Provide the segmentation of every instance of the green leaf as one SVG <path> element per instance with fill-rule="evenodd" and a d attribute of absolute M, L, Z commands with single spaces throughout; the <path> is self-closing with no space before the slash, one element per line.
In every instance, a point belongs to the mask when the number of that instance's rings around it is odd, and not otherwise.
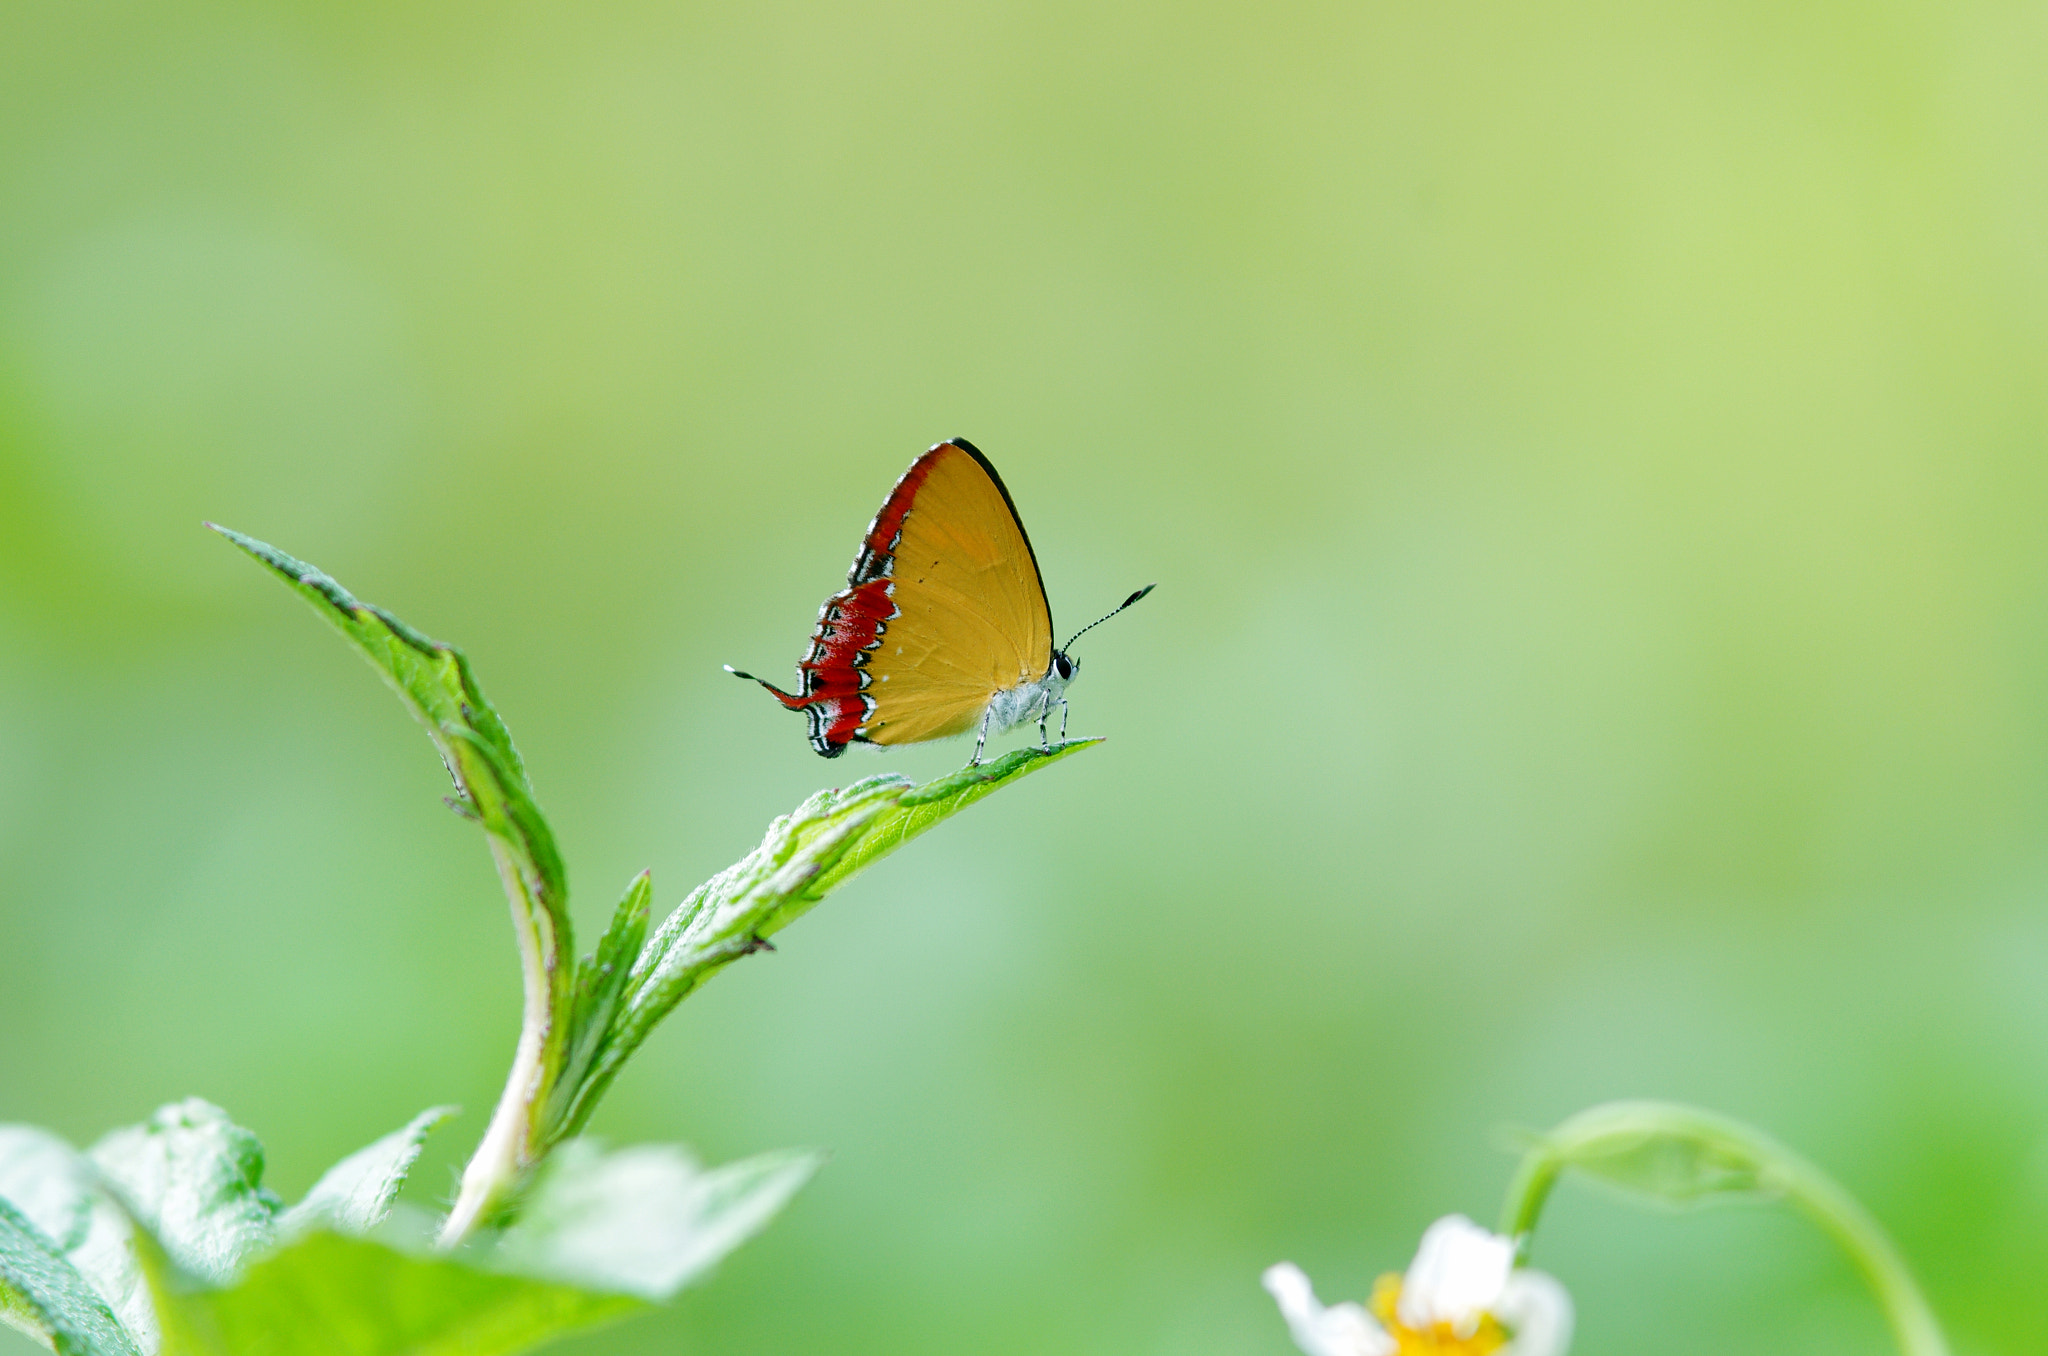
<path fill-rule="evenodd" d="M 426 728 L 456 786 L 453 806 L 485 829 L 512 911 L 522 965 L 525 1001 L 522 1031 L 507 1089 L 468 1168 L 448 1227 L 457 1238 L 486 1218 L 545 1149 L 539 1117 L 552 1104 L 571 1035 L 576 986 L 565 868 L 506 726 L 482 693 L 462 652 L 425 636 L 385 610 L 362 602 L 320 570 L 256 539 L 219 527 L 214 528 L 280 577 L 356 646 Z"/>
<path fill-rule="evenodd" d="M 1646 1133 L 1620 1135 L 1578 1146 L 1563 1162 L 1591 1178 L 1675 1206 L 1691 1206 L 1712 1197 L 1765 1197 L 1773 1194 L 1759 1165 L 1725 1144 L 1706 1139 Z"/>
<path fill-rule="evenodd" d="M 1101 737 L 1062 742 L 1046 749 L 1028 747 L 1014 750 L 987 763 L 970 766 L 912 789 L 872 823 L 860 841 L 800 894 L 801 907 L 788 909 L 773 921 L 778 928 L 866 868 L 933 827 L 990 794 L 1075 753 L 1102 744 Z"/>
<path fill-rule="evenodd" d="M 566 1102 L 563 1115 L 550 1133 L 564 1139 L 585 1124 L 604 1090 L 655 1024 L 718 969 L 762 947 L 774 913 L 840 859 L 877 817 L 893 807 L 911 785 L 905 777 L 885 775 L 812 795 L 794 813 L 775 820 L 759 848 L 691 894 L 644 944 L 627 977 L 625 991 L 605 1041 L 592 1059 L 590 1070 Z"/>
<path fill-rule="evenodd" d="M 480 690 L 461 650 L 428 637 L 383 608 L 360 601 L 326 573 L 262 541 L 219 525 L 207 524 L 277 574 L 355 645 L 426 727 L 448 761 L 459 790 L 469 795 L 472 774 L 486 769 L 485 782 L 509 803 L 471 808 L 516 817 L 527 811 L 538 820 L 524 766 L 505 724 Z M 543 823 L 532 846 L 535 866 L 554 884 L 560 883 L 560 860 Z M 480 770 L 473 759 L 486 759 L 489 767 Z"/>
<path fill-rule="evenodd" d="M 1043 749 L 1024 748 L 917 786 L 898 774 L 885 774 L 814 794 L 789 815 L 776 819 L 755 851 L 690 894 L 640 949 L 609 1027 L 587 1062 L 588 1072 L 573 1081 L 564 1078 L 545 1144 L 575 1134 L 587 1123 L 604 1091 L 657 1023 L 711 975 L 741 957 L 764 948 L 766 939 L 821 901 L 833 889 L 915 837 L 995 791 L 1102 740 L 1086 738 Z"/>
<path fill-rule="evenodd" d="M 225 1289 L 186 1289 L 157 1258 L 150 1269 L 165 1333 L 161 1356 L 494 1356 L 525 1351 L 551 1339 L 607 1323 L 646 1306 L 636 1298 L 489 1270 L 453 1257 L 412 1255 L 380 1242 L 315 1231 L 252 1263 L 237 1284 Z"/>
<path fill-rule="evenodd" d="M 0 1125 L 0 1192 L 67 1260 L 112 1310 L 143 1350 L 152 1349 L 157 1331 L 146 1284 L 134 1257 L 132 1222 L 100 1186 L 100 1174 L 88 1158 L 57 1137 L 32 1126 Z"/>
<path fill-rule="evenodd" d="M 796 1152 L 769 1154 L 706 1171 L 673 1146 L 643 1146 L 608 1154 L 580 1140 L 560 1149 L 531 1187 L 518 1223 L 448 1255 L 392 1245 L 405 1231 L 388 1227 L 375 1239 L 346 1237 L 317 1227 L 248 1262 L 231 1282 L 216 1286 L 186 1275 L 146 1232 L 137 1237 L 162 1327 L 161 1356 L 488 1356 L 525 1351 L 555 1337 L 605 1324 L 673 1294 L 763 1227 L 817 1167 L 818 1155 Z"/>
<path fill-rule="evenodd" d="M 562 1069 L 541 1125 L 540 1143 L 553 1143 L 586 1089 L 585 1075 L 611 1035 L 613 1019 L 623 999 L 635 960 L 645 939 L 651 904 L 651 876 L 644 871 L 630 883 L 597 950 L 578 964 L 571 1031 Z"/>
<path fill-rule="evenodd" d="M 40 1311 L 21 1293 L 17 1291 L 0 1274 L 0 1322 L 19 1331 L 46 1348 L 54 1348 L 54 1334 Z"/>
<path fill-rule="evenodd" d="M 222 1110 L 196 1097 L 161 1108 L 144 1124 L 109 1133 L 88 1154 L 135 1220 L 152 1231 L 178 1267 L 216 1283 L 231 1277 L 246 1257 L 271 1242 L 282 1203 L 261 1182 L 264 1165 L 263 1149 L 252 1133 L 232 1123 Z"/>
<path fill-rule="evenodd" d="M 657 1300 L 666 1299 L 761 1229 L 818 1168 L 823 1156 L 803 1150 L 763 1154 L 706 1172 L 676 1146 L 647 1145 L 606 1153 L 579 1139 L 558 1148 L 527 1199 L 517 1222 L 498 1239 L 497 1256 L 502 1265 L 527 1273 Z"/>
<path fill-rule="evenodd" d="M 335 1164 L 316 1183 L 301 1202 L 287 1211 L 279 1222 L 282 1232 L 293 1235 L 318 1227 L 349 1234 L 364 1234 L 382 1222 L 420 1152 L 427 1134 L 456 1111 L 453 1107 L 436 1107 L 420 1114 L 406 1125 Z"/>
<path fill-rule="evenodd" d="M 139 1356 L 137 1345 L 100 1296 L 65 1256 L 58 1246 L 5 1199 L 0 1199 L 0 1319 L 66 1356 Z"/>
<path fill-rule="evenodd" d="M 587 1027 L 602 1028 L 608 1024 L 609 1014 L 624 989 L 646 935 L 651 905 L 651 875 L 644 871 L 632 880 L 595 952 L 579 963 L 577 979 L 577 1026 L 579 1031 Z"/>
<path fill-rule="evenodd" d="M 57 1246 L 68 1251 L 82 1242 L 88 1232 L 96 1191 L 96 1174 L 90 1163 L 66 1142 L 45 1131 L 27 1125 L 0 1125 L 0 1194 Z"/>
<path fill-rule="evenodd" d="M 327 574 L 261 541 L 223 527 L 208 525 L 277 574 L 356 646 L 426 728 L 457 786 L 457 807 L 480 822 L 493 839 L 511 853 L 518 883 L 552 931 L 545 940 L 563 953 L 571 950 L 565 871 L 551 832 L 536 802 L 521 759 L 502 720 L 480 690 L 466 657 L 456 647 L 431 639 L 382 608 L 361 602 Z"/>
<path fill-rule="evenodd" d="M 1604 1184 L 1674 1207 L 1686 1207 L 1717 1199 L 1764 1199 L 1784 1194 L 1783 1174 L 1779 1166 L 1791 1157 L 1750 1127 L 1692 1108 L 1653 1102 L 1615 1102 L 1575 1115 L 1539 1139 L 1526 1156 L 1525 1175 L 1537 1190 L 1536 1202 L 1561 1172 L 1572 1169 Z"/>

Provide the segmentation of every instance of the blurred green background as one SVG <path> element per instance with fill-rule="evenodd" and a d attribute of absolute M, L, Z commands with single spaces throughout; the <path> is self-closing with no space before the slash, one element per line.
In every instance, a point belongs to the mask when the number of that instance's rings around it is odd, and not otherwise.
<path fill-rule="evenodd" d="M 718 664 L 786 673 L 891 479 L 932 440 L 968 435 L 1000 465 L 1035 537 L 1062 632 L 1155 578 L 1156 597 L 1085 642 L 1074 727 L 1113 742 L 990 802 L 874 872 L 683 1008 L 619 1085 L 595 1127 L 613 1140 L 684 1139 L 713 1160 L 799 1143 L 835 1157 L 781 1222 L 673 1308 L 565 1352 L 1265 1353 L 1290 1349 L 1257 1272 L 1292 1257 L 1332 1296 L 1361 1295 L 1440 1212 L 1491 1218 L 1510 1167 L 1505 1134 L 1616 1095 L 1688 1098 L 1755 1121 L 1827 1164 L 1895 1230 L 1965 1354 L 2048 1348 L 2048 501 L 2048 10 L 2023 4 L 1161 7 L 12 3 L 0 38 L 0 1114 L 89 1140 L 171 1098 L 202 1093 L 262 1135 L 281 1191 L 434 1101 L 466 1104 L 420 1173 L 420 1200 L 444 1193 L 496 1095 L 516 1028 L 515 955 L 482 841 L 449 813 L 429 745 L 340 640 L 199 522 L 212 517 L 279 543 L 473 656 L 555 818 L 588 934 L 643 866 L 665 908 L 815 787 L 890 768 L 930 777 L 964 759 L 958 743 L 823 764 L 790 718 Z M 1575 1291 L 1584 1353 L 1880 1350 L 1883 1331 L 1849 1271 L 1803 1223 L 1763 1210 L 1670 1218 L 1567 1188 L 1537 1252 Z"/>

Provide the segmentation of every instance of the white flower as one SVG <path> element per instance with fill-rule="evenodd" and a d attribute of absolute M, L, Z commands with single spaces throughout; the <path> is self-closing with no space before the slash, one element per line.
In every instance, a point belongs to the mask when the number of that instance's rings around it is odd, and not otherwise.
<path fill-rule="evenodd" d="M 1297 1266 L 1284 1262 L 1270 1267 L 1263 1275 L 1263 1284 L 1278 1304 L 1298 1347 L 1309 1356 L 1392 1356 L 1398 1350 L 1395 1340 L 1359 1305 L 1352 1301 L 1326 1308 L 1317 1301 L 1308 1278 Z"/>
<path fill-rule="evenodd" d="M 1308 1356 L 1562 1356 L 1568 1347 L 1572 1323 L 1571 1301 L 1561 1285 L 1543 1273 L 1514 1267 L 1514 1241 L 1491 1233 L 1459 1215 L 1438 1220 L 1425 1233 L 1406 1275 L 1385 1275 L 1376 1283 L 1370 1309 L 1351 1302 L 1326 1308 L 1317 1301 L 1307 1277 L 1291 1263 L 1280 1263 L 1264 1273 L 1264 1284 L 1278 1304 L 1298 1347 Z"/>

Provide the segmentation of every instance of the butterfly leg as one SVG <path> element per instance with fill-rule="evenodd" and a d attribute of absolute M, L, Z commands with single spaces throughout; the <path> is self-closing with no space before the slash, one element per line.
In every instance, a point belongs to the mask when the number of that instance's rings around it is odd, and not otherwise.
<path fill-rule="evenodd" d="M 1066 743 L 1068 724 L 1068 702 L 1062 698 L 1060 705 L 1062 718 L 1061 725 L 1061 737 L 1062 743 Z"/>
<path fill-rule="evenodd" d="M 992 707 L 990 711 L 985 711 L 977 739 L 976 748 L 968 766 L 978 766 L 982 761 L 981 756 L 988 732 L 990 716 L 992 712 Z"/>

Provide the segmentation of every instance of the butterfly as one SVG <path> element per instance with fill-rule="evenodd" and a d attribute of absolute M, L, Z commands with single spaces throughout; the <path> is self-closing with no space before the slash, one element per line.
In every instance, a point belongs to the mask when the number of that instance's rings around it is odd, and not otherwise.
<path fill-rule="evenodd" d="M 972 764 L 979 764 L 987 737 L 1036 719 L 1043 746 L 1049 747 L 1046 724 L 1056 706 L 1066 734 L 1066 688 L 1079 670 L 1068 650 L 1080 635 L 1146 597 L 1154 585 L 1136 591 L 1117 608 L 1058 647 L 1035 554 L 1006 487 L 986 456 L 963 438 L 931 446 L 897 481 L 865 533 L 843 589 L 826 600 L 798 671 L 798 690 L 793 693 L 727 665 L 735 676 L 761 684 L 787 708 L 805 714 L 811 745 L 822 757 L 838 757 L 851 742 L 899 746 L 978 732 Z"/>

